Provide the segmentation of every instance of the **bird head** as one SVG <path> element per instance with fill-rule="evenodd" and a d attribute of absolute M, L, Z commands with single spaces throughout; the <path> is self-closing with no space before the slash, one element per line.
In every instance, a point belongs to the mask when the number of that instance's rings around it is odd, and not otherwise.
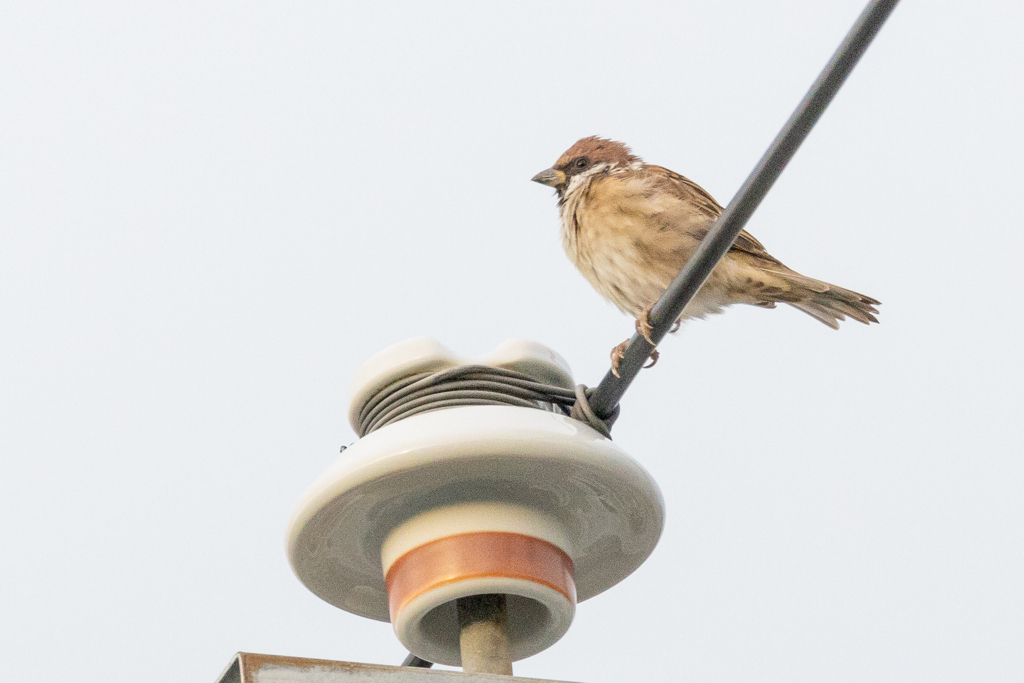
<path fill-rule="evenodd" d="M 601 173 L 610 173 L 617 169 L 629 167 L 641 162 L 624 143 L 592 136 L 579 140 L 562 155 L 551 168 L 542 171 L 533 177 L 533 181 L 555 188 L 559 195 L 563 197 L 568 187 L 574 186 L 574 180 L 589 177 Z"/>

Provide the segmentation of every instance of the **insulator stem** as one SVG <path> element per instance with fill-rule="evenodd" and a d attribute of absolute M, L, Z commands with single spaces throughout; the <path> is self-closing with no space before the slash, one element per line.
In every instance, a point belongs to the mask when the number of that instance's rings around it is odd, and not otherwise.
<path fill-rule="evenodd" d="M 502 594 L 490 594 L 459 598 L 456 602 L 460 632 L 460 647 L 463 672 L 513 675 L 512 662 L 507 629 L 507 603 L 506 596 Z"/>

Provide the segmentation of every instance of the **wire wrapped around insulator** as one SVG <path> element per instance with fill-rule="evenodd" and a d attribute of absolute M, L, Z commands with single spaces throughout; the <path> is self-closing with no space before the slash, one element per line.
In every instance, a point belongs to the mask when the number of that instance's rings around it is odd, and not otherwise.
<path fill-rule="evenodd" d="M 501 405 L 534 408 L 571 416 L 591 425 L 607 438 L 613 418 L 602 421 L 590 410 L 572 408 L 577 404 L 579 395 L 587 396 L 589 391 L 585 387 L 579 390 L 545 383 L 518 372 L 502 368 L 480 365 L 467 365 L 434 372 L 419 373 L 389 384 L 365 403 L 358 416 L 358 434 L 362 437 L 384 426 L 417 414 L 452 407 L 482 405 Z"/>

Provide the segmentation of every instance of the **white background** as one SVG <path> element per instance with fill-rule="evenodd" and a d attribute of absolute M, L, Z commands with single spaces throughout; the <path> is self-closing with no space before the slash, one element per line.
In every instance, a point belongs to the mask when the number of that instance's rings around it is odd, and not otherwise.
<path fill-rule="evenodd" d="M 430 335 L 465 355 L 482 354 L 509 337 L 535 338 L 562 353 L 585 384 L 603 377 L 609 349 L 632 332 L 632 323 L 593 292 L 561 252 L 552 191 L 528 181 L 580 136 L 600 134 L 629 142 L 638 154 L 696 180 L 726 204 L 863 8 L 861 0 L 741 2 L 691 0 L 667 3 L 96 3 L 5 2 L 0 12 L 0 656 L 6 681 L 212 681 L 236 650 L 394 664 L 405 655 L 387 624 L 362 620 L 319 601 L 292 576 L 282 548 L 286 521 L 300 494 L 354 437 L 345 419 L 348 382 L 363 359 L 404 337 Z M 1021 307 L 1024 15 L 1020 2 L 906 1 L 895 14 L 747 228 L 794 269 L 883 300 L 880 326 L 848 323 L 837 333 L 792 309 L 736 308 L 666 339 L 657 369 L 644 371 L 627 396 L 614 438 L 659 480 L 669 509 L 665 534 L 651 559 L 624 584 L 580 606 L 574 626 L 559 645 L 516 666 L 516 674 L 584 681 L 1019 681 L 1024 679 L 1024 483 Z"/>

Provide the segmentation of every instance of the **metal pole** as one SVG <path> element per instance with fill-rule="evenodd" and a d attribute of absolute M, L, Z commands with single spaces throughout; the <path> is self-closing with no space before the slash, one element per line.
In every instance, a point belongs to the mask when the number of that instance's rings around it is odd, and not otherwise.
<path fill-rule="evenodd" d="M 482 673 L 512 675 L 512 662 L 506 625 L 507 619 L 506 595 L 492 594 L 459 598 L 456 602 L 460 632 L 460 651 L 463 671 L 467 673 Z"/>
<path fill-rule="evenodd" d="M 702 242 L 695 253 L 652 308 L 649 318 L 654 346 L 638 335 L 633 336 L 618 367 L 619 377 L 608 372 L 590 397 L 590 407 L 602 418 L 609 417 L 649 356 L 731 246 L 742 229 L 817 121 L 897 4 L 898 0 L 874 0 L 868 4 L 814 84 Z"/>

